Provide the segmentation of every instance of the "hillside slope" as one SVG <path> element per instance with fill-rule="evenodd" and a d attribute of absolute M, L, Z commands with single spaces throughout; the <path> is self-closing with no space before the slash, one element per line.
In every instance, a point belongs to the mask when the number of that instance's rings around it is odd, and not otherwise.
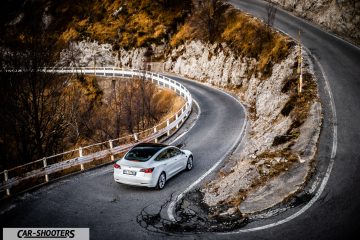
<path fill-rule="evenodd" d="M 128 48 L 145 46 L 152 43 L 157 43 L 165 42 L 169 36 L 175 31 L 178 25 L 182 23 L 190 11 L 191 4 L 190 0 L 181 1 L 169 0 L 136 0 L 130 1 L 118 0 L 112 1 L 108 0 L 96 1 L 85 0 L 73 1 L 68 0 L 60 1 L 47 0 L 29 1 L 7 0 L 9 1 L 1 1 L 1 8 L 0 32 L 3 37 L 1 42 L 3 43 L 10 39 L 19 43 L 25 35 L 33 35 L 40 34 L 45 31 L 49 35 L 59 44 L 65 45 L 70 41 L 77 41 L 87 39 L 92 40 L 96 40 L 102 43 L 106 42 Z"/>

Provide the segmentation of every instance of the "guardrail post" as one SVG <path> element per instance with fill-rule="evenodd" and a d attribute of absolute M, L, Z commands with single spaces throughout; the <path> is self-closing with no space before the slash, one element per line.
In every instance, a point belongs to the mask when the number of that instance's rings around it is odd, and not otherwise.
<path fill-rule="evenodd" d="M 109 145 L 111 154 L 110 159 L 111 157 L 111 161 L 114 161 L 114 156 L 112 152 L 113 147 L 113 143 L 112 140 L 109 140 Z"/>
<path fill-rule="evenodd" d="M 181 115 L 183 115 L 184 111 L 184 106 L 181 110 Z M 181 120 L 181 123 L 183 123 L 184 119 L 183 117 Z"/>
<path fill-rule="evenodd" d="M 136 133 L 133 134 L 135 142 L 137 142 L 138 141 L 138 137 Z"/>
<path fill-rule="evenodd" d="M 43 165 L 45 172 L 46 170 L 47 164 L 47 160 L 45 156 L 43 159 Z M 49 179 L 48 174 L 45 174 L 45 182 L 49 182 Z"/>
<path fill-rule="evenodd" d="M 179 127 L 179 124 L 177 120 L 178 120 L 178 114 L 177 112 L 175 116 L 176 120 L 175 121 L 177 122 L 176 129 L 180 128 Z"/>
<path fill-rule="evenodd" d="M 168 118 L 167 123 L 167 127 L 169 127 L 170 122 Z M 168 129 L 167 134 L 168 137 L 170 134 L 170 129 Z"/>
<path fill-rule="evenodd" d="M 79 147 L 79 156 L 80 158 L 83 157 L 83 151 L 82 147 Z M 81 163 L 80 166 L 82 172 L 84 169 L 84 164 Z"/>
<path fill-rule="evenodd" d="M 158 133 L 157 132 L 157 130 L 155 126 L 154 128 L 154 134 Z M 153 139 L 155 140 L 155 144 L 156 142 L 157 144 L 158 140 L 157 138 Z"/>
<path fill-rule="evenodd" d="M 6 170 L 4 170 L 4 176 L 5 184 L 7 184 L 8 180 L 8 171 Z M 6 191 L 6 195 L 9 196 L 10 196 L 10 190 L 7 186 Z"/>

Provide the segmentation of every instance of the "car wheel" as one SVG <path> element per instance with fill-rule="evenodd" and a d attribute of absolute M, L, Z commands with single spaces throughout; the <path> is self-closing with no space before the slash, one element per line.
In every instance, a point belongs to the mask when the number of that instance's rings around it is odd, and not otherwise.
<path fill-rule="evenodd" d="M 187 161 L 186 170 L 189 171 L 193 168 L 193 158 L 194 157 L 190 156 Z"/>
<path fill-rule="evenodd" d="M 159 177 L 158 180 L 156 188 L 159 190 L 163 189 L 165 186 L 166 180 L 166 176 L 164 172 L 162 172 Z"/>

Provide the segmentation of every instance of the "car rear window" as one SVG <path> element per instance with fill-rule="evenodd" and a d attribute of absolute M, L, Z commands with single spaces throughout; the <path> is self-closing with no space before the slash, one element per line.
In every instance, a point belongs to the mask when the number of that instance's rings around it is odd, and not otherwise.
<path fill-rule="evenodd" d="M 131 150 L 126 154 L 124 158 L 127 160 L 134 161 L 140 161 L 144 162 L 148 160 L 158 152 L 161 148 L 162 147 L 151 147 L 146 146 L 142 147 L 136 147 Z"/>

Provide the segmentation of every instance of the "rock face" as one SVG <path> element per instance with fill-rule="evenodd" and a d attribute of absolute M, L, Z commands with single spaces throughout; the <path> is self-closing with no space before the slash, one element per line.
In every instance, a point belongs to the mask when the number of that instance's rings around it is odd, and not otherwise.
<path fill-rule="evenodd" d="M 249 77 L 250 70 L 254 68 L 257 63 L 255 59 L 241 58 L 237 57 L 233 52 L 229 50 L 225 43 L 219 44 L 204 44 L 199 41 L 191 41 L 173 50 L 164 65 L 164 70 L 174 72 L 178 74 L 219 86 L 241 86 L 244 81 Z"/>
<path fill-rule="evenodd" d="M 95 41 L 91 42 L 87 41 L 83 41 L 79 42 L 74 42 L 70 43 L 68 48 L 63 50 L 60 54 L 60 60 L 59 65 L 74 67 L 91 67 L 114 66 L 115 62 L 114 54 L 112 50 L 112 46 L 109 44 L 100 44 Z"/>
<path fill-rule="evenodd" d="M 63 50 L 60 54 L 60 58 L 59 65 L 69 66 L 86 67 L 111 67 L 139 69 L 143 69 L 145 62 L 144 62 L 147 49 L 145 48 L 137 48 L 129 50 L 122 49 L 122 48 L 114 52 L 111 44 L 100 44 L 96 41 L 89 42 L 84 40 L 80 42 L 74 42 L 70 43 L 68 48 Z M 153 46 L 155 54 L 162 51 L 163 46 Z M 151 65 L 160 65 L 154 63 Z M 161 69 L 163 67 L 161 63 Z"/>
<path fill-rule="evenodd" d="M 119 67 L 139 69 L 143 67 L 144 61 L 144 55 L 146 51 L 146 48 L 138 48 L 128 51 L 121 49 L 117 51 L 112 51 L 112 44 L 100 44 L 96 41 L 90 42 L 85 40 L 80 42 L 72 42 L 67 49 L 63 50 L 60 55 L 60 65 L 70 66 L 91 67 Z"/>
<path fill-rule="evenodd" d="M 270 0 L 270 1 L 279 5 L 288 10 L 293 12 L 298 15 L 302 17 L 310 20 L 329 29 L 334 32 L 351 40 L 360 45 L 360 1 L 356 0 Z"/>

